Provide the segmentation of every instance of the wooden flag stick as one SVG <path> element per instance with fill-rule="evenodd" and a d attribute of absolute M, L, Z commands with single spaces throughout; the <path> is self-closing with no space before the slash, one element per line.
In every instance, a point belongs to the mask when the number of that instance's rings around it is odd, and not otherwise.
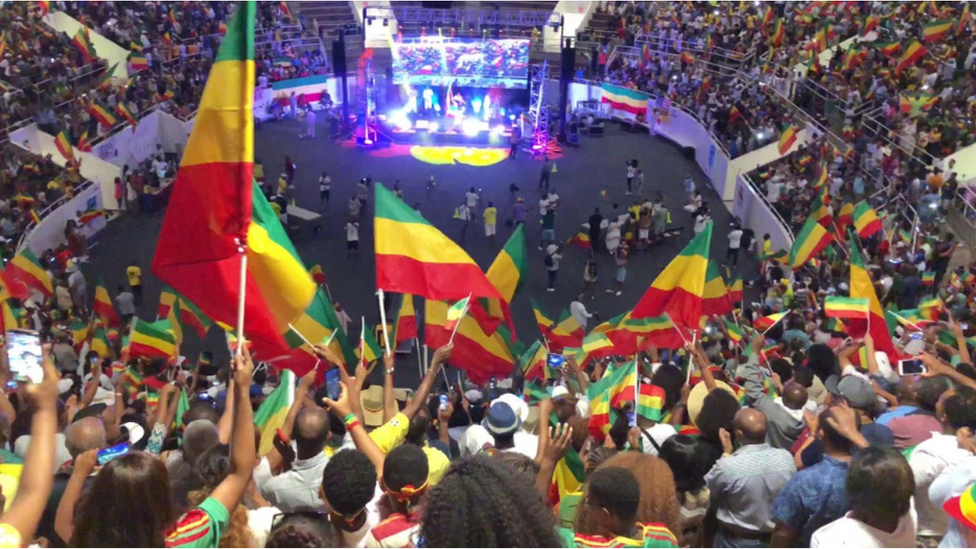
<path fill-rule="evenodd" d="M 377 292 L 378 302 L 380 313 L 383 337 L 384 337 L 385 349 L 385 355 L 389 357 L 392 353 L 392 350 L 390 346 L 389 336 L 387 326 L 386 317 L 386 313 L 384 305 L 384 291 L 380 288 Z"/>
<path fill-rule="evenodd" d="M 237 335 L 239 343 L 235 353 L 239 356 L 243 356 L 243 347 L 239 342 L 244 340 L 244 336 L 243 331 L 244 327 L 246 294 L 247 270 L 247 254 L 243 242 L 238 242 L 239 246 L 239 250 L 241 257 L 239 287 L 238 312 L 237 321 Z"/>
<path fill-rule="evenodd" d="M 471 294 L 468 295 L 467 301 L 460 317 L 454 327 L 451 334 L 448 344 L 453 344 L 453 340 L 456 333 L 461 323 L 465 317 L 469 309 Z"/>

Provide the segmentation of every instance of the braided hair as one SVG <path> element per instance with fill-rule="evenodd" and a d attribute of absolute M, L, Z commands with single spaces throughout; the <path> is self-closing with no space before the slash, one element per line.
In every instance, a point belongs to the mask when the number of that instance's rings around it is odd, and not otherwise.
<path fill-rule="evenodd" d="M 559 547 L 560 540 L 556 533 L 554 516 L 536 492 L 532 483 L 525 482 L 523 477 L 500 461 L 486 456 L 476 455 L 454 462 L 436 487 L 430 492 L 425 512 L 421 522 L 421 535 L 427 547 Z"/>

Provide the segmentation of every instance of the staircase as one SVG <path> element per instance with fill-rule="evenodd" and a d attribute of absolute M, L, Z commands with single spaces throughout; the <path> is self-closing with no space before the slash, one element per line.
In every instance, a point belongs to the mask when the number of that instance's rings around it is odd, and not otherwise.
<path fill-rule="evenodd" d="M 292 2 L 293 9 L 303 16 L 311 27 L 322 40 L 330 55 L 332 50 L 332 41 L 338 37 L 338 30 L 358 28 L 357 18 L 351 2 Z M 356 66 L 356 62 L 363 50 L 362 33 L 346 31 L 345 48 L 347 65 L 350 69 Z"/>

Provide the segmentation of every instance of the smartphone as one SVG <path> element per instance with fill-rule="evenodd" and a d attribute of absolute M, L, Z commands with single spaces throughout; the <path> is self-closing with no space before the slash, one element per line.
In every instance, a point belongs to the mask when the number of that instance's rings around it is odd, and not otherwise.
<path fill-rule="evenodd" d="M 900 360 L 898 364 L 898 371 L 899 375 L 912 375 L 924 373 L 927 369 L 920 359 L 906 359 L 904 360 Z"/>
<path fill-rule="evenodd" d="M 448 395 L 444 394 L 440 394 L 439 399 L 439 410 L 444 412 L 447 408 L 449 402 L 449 398 Z"/>
<path fill-rule="evenodd" d="M 561 368 L 565 365 L 566 359 L 564 355 L 551 353 L 548 354 L 547 363 L 550 368 L 557 369 Z"/>
<path fill-rule="evenodd" d="M 328 397 L 332 400 L 336 400 L 340 398 L 341 394 L 340 377 L 339 370 L 336 368 L 326 372 L 325 378 Z"/>
<path fill-rule="evenodd" d="M 115 459 L 123 456 L 130 452 L 130 444 L 126 442 L 105 449 L 99 450 L 97 454 L 97 460 L 99 465 L 103 465 Z"/>
<path fill-rule="evenodd" d="M 969 329 L 969 324 L 964 322 L 959 324 L 961 325 L 960 326 L 964 331 Z"/>
<path fill-rule="evenodd" d="M 8 330 L 7 335 L 7 348 L 11 373 L 16 377 L 27 379 L 31 383 L 40 383 L 43 377 L 43 370 L 41 364 L 41 341 L 39 333 L 27 330 Z"/>
<path fill-rule="evenodd" d="M 627 413 L 628 421 L 628 425 L 632 428 L 636 426 L 636 414 L 633 412 L 629 412 Z"/>
<path fill-rule="evenodd" d="M 924 335 L 923 332 L 911 332 L 909 335 L 909 339 L 912 340 L 918 340 L 922 339 Z"/>

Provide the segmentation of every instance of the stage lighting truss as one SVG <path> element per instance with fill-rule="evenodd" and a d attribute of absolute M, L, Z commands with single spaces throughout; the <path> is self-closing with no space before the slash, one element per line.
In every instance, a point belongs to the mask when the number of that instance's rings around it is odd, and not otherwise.
<path fill-rule="evenodd" d="M 394 6 L 390 9 L 399 23 L 418 23 L 425 26 L 456 27 L 472 29 L 476 27 L 487 26 L 538 28 L 545 26 L 551 26 L 554 30 L 558 30 L 562 23 L 561 16 L 550 11 L 535 10 L 439 9 Z M 381 14 L 369 12 L 370 16 L 377 17 Z"/>

